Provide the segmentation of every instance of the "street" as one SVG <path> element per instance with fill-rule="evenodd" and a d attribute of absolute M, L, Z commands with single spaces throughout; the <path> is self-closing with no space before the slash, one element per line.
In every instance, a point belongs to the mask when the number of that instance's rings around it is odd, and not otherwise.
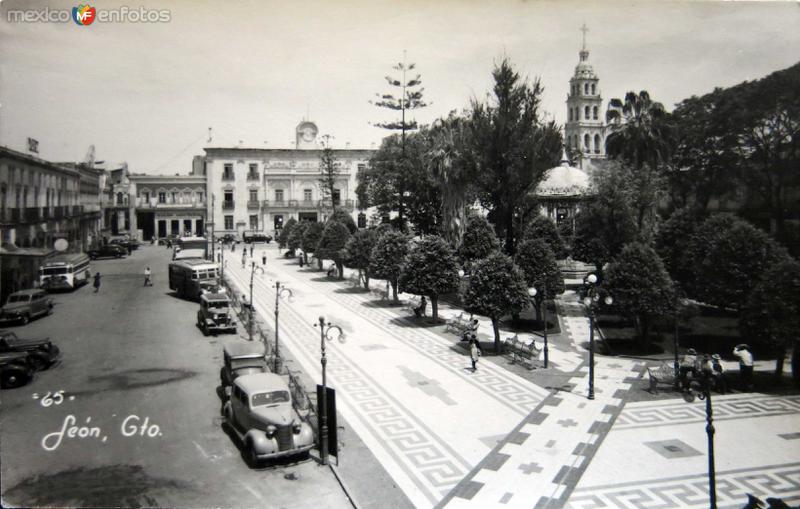
<path fill-rule="evenodd" d="M 2 506 L 63 506 L 86 507 L 112 506 L 207 507 L 346 507 L 350 506 L 331 471 L 312 460 L 253 470 L 246 465 L 234 441 L 220 427 L 220 401 L 217 394 L 223 342 L 229 335 L 205 338 L 195 326 L 197 303 L 174 298 L 168 287 L 167 266 L 171 251 L 162 247 L 145 245 L 125 259 L 92 261 L 91 271 L 102 273 L 102 286 L 97 294 L 90 284 L 71 293 L 55 294 L 55 313 L 22 327 L 8 327 L 22 337 L 50 337 L 62 350 L 62 363 L 37 375 L 33 382 L 22 388 L 2 391 L 2 451 Z M 143 287 L 144 267 L 152 268 L 154 287 Z"/>

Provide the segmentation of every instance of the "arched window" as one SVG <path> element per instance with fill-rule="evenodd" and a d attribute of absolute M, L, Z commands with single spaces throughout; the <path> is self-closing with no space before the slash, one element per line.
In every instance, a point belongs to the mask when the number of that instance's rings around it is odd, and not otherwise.
<path fill-rule="evenodd" d="M 578 136 L 574 134 L 573 139 L 573 145 L 576 150 L 579 150 Z"/>
<path fill-rule="evenodd" d="M 598 119 L 598 108 L 599 107 L 595 106 L 593 108 L 592 114 L 593 112 L 593 119 L 596 120 Z"/>
<path fill-rule="evenodd" d="M 568 117 L 570 122 L 573 121 L 573 112 L 572 108 L 569 108 Z"/>
<path fill-rule="evenodd" d="M 589 95 L 589 85 L 588 83 L 584 83 L 584 93 L 585 95 Z"/>
<path fill-rule="evenodd" d="M 595 134 L 594 139 L 594 150 L 595 154 L 599 154 L 601 152 L 600 148 L 601 139 L 600 141 L 600 136 L 597 134 Z"/>
<path fill-rule="evenodd" d="M 594 95 L 596 94 L 596 86 L 593 82 L 593 84 L 591 84 L 591 94 Z"/>
<path fill-rule="evenodd" d="M 590 144 L 590 137 L 588 133 L 584 135 L 584 147 L 587 153 L 591 151 Z"/>
<path fill-rule="evenodd" d="M 584 118 L 587 120 L 591 119 L 590 118 L 590 108 L 589 106 L 585 106 L 584 111 Z"/>

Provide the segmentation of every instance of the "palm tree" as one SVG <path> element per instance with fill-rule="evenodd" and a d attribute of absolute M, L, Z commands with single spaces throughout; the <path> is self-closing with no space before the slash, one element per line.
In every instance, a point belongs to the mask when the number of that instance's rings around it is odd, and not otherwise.
<path fill-rule="evenodd" d="M 468 134 L 465 124 L 467 120 L 451 112 L 447 118 L 438 119 L 432 126 L 429 133 L 430 147 L 428 151 L 429 164 L 433 175 L 440 185 L 442 201 L 442 223 L 441 227 L 443 236 L 454 246 L 459 246 L 466 227 L 467 217 L 467 208 L 469 204 L 469 186 L 472 179 L 468 178 L 468 166 L 465 162 L 466 150 L 466 138 Z"/>
<path fill-rule="evenodd" d="M 606 152 L 612 158 L 619 158 L 641 170 L 646 163 L 653 170 L 668 160 L 672 152 L 673 133 L 668 121 L 668 114 L 661 103 L 652 101 L 647 91 L 642 91 L 637 94 L 631 91 L 626 94 L 624 102 L 617 98 L 611 99 L 606 116 L 611 133 L 606 140 Z"/>

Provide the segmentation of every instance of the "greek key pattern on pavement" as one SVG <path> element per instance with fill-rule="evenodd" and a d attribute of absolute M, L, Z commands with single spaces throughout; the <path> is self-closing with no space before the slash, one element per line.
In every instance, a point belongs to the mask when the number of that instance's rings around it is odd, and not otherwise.
<path fill-rule="evenodd" d="M 687 509 L 708 507 L 708 479 L 704 473 L 693 476 L 685 476 L 634 485 L 630 483 L 608 486 L 583 487 L 575 490 L 570 498 L 566 507 L 572 509 L 616 508 L 621 509 L 668 509 L 678 507 Z M 795 463 L 747 470 L 738 470 L 726 472 L 717 472 L 716 479 L 717 503 L 719 507 L 741 508 L 746 504 L 748 492 L 762 499 L 769 497 L 778 497 L 789 503 L 800 499 L 800 463 Z"/>
<path fill-rule="evenodd" d="M 377 441 L 395 461 L 424 497 L 428 505 L 433 505 L 467 473 L 471 466 L 434 433 L 365 373 L 346 358 L 337 354 L 336 347 L 327 349 L 329 383 L 333 382 L 340 389 L 336 396 L 355 411 L 354 417 L 366 426 Z M 313 328 L 307 317 L 302 316 L 290 305 L 283 305 L 281 309 L 281 332 L 285 345 L 290 347 L 296 355 L 301 354 L 312 367 L 318 365 L 319 354 L 318 329 Z M 271 295 L 267 282 L 259 280 L 253 283 L 259 290 L 253 294 L 260 296 Z M 274 294 L 271 299 L 256 298 L 256 306 L 263 313 L 270 304 L 274 305 Z M 234 275 L 236 283 L 243 292 L 245 287 L 244 277 L 236 271 Z M 421 501 L 419 495 L 407 494 L 418 505 Z"/>
<path fill-rule="evenodd" d="M 618 430 L 669 424 L 687 423 L 705 420 L 705 402 L 697 401 L 693 404 L 688 404 L 682 401 L 669 400 L 662 402 L 629 403 L 617 419 L 615 426 Z M 751 394 L 738 394 L 725 396 L 712 396 L 715 420 L 748 418 L 800 413 L 800 396 L 771 396 Z"/>
<path fill-rule="evenodd" d="M 528 414 L 548 395 L 548 391 L 537 386 L 502 369 L 480 369 L 475 373 L 466 374 L 463 368 L 466 362 L 465 355 L 453 350 L 452 345 L 432 333 L 412 327 L 400 327 L 394 326 L 392 334 L 427 357 L 455 373 L 464 380 L 517 413 L 522 417 Z M 359 315 L 381 328 L 390 327 L 392 321 L 397 319 L 398 315 L 388 309 L 365 306 L 364 303 L 370 299 L 357 298 L 355 294 L 336 294 L 335 298 L 341 302 L 345 302 L 352 309 L 359 309 Z"/>

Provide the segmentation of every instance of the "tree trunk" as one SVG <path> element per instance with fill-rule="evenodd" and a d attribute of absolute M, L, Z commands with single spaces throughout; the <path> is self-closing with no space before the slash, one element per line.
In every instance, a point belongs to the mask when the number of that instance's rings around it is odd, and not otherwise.
<path fill-rule="evenodd" d="M 303 251 L 304 262 L 306 266 L 307 264 L 308 266 L 308 253 L 305 251 Z"/>
<path fill-rule="evenodd" d="M 786 354 L 786 348 L 780 348 L 777 353 L 776 363 L 775 368 L 775 377 L 779 379 L 783 374 L 784 362 Z"/>
<path fill-rule="evenodd" d="M 397 279 L 396 279 L 391 282 L 391 284 L 393 292 L 393 299 L 396 303 L 398 300 L 398 283 Z"/>
<path fill-rule="evenodd" d="M 343 268 L 344 270 L 343 264 L 341 261 L 337 261 L 336 264 L 337 269 L 338 273 L 338 277 L 339 281 L 344 279 L 343 274 Z"/>
<path fill-rule="evenodd" d="M 497 318 L 491 317 L 493 331 L 494 335 L 494 339 L 495 353 L 499 355 L 501 354 L 501 346 L 499 329 L 498 322 Z"/>
<path fill-rule="evenodd" d="M 370 278 L 368 270 L 365 269 L 363 275 L 363 284 L 365 289 L 369 289 L 369 280 Z"/>
<path fill-rule="evenodd" d="M 792 375 L 793 380 L 796 385 L 800 385 L 800 342 L 795 342 L 793 346 L 793 351 L 791 359 L 791 363 Z"/>
<path fill-rule="evenodd" d="M 322 258 L 317 258 L 318 271 L 319 270 L 323 270 L 323 262 Z"/>
<path fill-rule="evenodd" d="M 434 322 L 438 319 L 438 295 L 430 295 L 432 314 L 432 318 Z"/>

